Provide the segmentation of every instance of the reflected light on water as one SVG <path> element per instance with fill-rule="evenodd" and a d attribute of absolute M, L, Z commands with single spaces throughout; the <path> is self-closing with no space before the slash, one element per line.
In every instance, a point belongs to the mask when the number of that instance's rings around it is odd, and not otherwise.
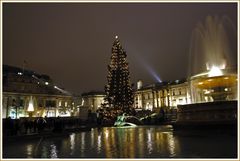
<path fill-rule="evenodd" d="M 32 158 L 33 146 L 34 145 L 30 144 L 28 145 L 27 146 L 27 154 L 28 158 Z"/>
<path fill-rule="evenodd" d="M 152 135 L 152 133 L 150 129 L 148 130 L 147 131 L 147 145 L 148 153 L 151 154 L 153 149 Z"/>
<path fill-rule="evenodd" d="M 93 147 L 95 145 L 94 132 L 92 129 L 91 134 L 91 147 Z"/>
<path fill-rule="evenodd" d="M 47 152 L 48 154 L 47 149 L 47 147 L 45 146 L 42 147 L 42 153 L 41 151 L 42 155 L 42 158 L 47 158 L 48 157 Z"/>
<path fill-rule="evenodd" d="M 175 144 L 174 139 L 172 134 L 168 134 L 167 136 L 168 142 L 168 148 L 170 153 L 170 157 L 174 157 L 176 155 L 175 148 Z"/>
<path fill-rule="evenodd" d="M 84 156 L 85 144 L 85 132 L 82 132 L 81 135 L 81 148 L 80 149 L 82 158 Z"/>
<path fill-rule="evenodd" d="M 71 153 L 72 155 L 75 148 L 75 135 L 77 134 L 74 133 L 70 135 L 70 145 Z"/>
<path fill-rule="evenodd" d="M 104 136 L 104 141 L 106 153 L 106 157 L 108 158 L 112 158 L 113 156 L 112 147 L 110 147 L 114 144 L 112 144 L 110 139 L 109 138 L 109 130 L 108 129 L 104 129 L 104 131 L 103 131 L 105 138 Z"/>
<path fill-rule="evenodd" d="M 49 158 L 62 158 L 60 157 L 69 158 L 177 158 L 187 156 L 187 157 L 196 156 L 204 157 L 221 156 L 236 156 L 236 143 L 235 145 L 236 139 L 229 135 L 218 135 L 220 136 L 212 135 L 206 138 L 204 131 L 203 135 L 197 133 L 197 136 L 194 136 L 179 132 L 174 132 L 170 129 L 163 127 L 156 126 L 152 128 L 152 127 L 139 126 L 135 128 L 114 128 L 108 127 L 94 130 L 90 132 L 82 132 L 70 134 L 68 137 L 45 138 L 43 142 L 35 149 L 36 143 L 32 141 L 20 146 L 16 144 L 13 145 L 15 146 L 7 145 L 12 147 L 8 155 L 16 156 L 18 155 L 26 158 L 32 157 Z M 91 140 L 94 139 L 94 146 L 91 145 Z M 228 139 L 222 140 L 223 137 L 227 137 Z"/>
<path fill-rule="evenodd" d="M 109 131 L 107 130 L 105 130 L 105 137 L 108 138 L 109 136 Z"/>
<path fill-rule="evenodd" d="M 97 153 L 101 153 L 101 149 L 102 145 L 101 135 L 98 135 L 97 138 Z"/>
<path fill-rule="evenodd" d="M 57 151 L 56 146 L 57 145 L 53 144 L 51 145 L 50 146 L 50 158 L 57 158 L 58 156 L 57 155 Z"/>

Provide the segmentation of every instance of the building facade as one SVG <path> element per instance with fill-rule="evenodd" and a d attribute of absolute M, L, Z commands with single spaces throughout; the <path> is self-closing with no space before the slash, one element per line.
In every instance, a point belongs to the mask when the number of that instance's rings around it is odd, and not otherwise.
<path fill-rule="evenodd" d="M 82 102 L 83 100 L 82 105 L 83 107 L 87 107 L 91 112 L 95 112 L 100 108 L 102 103 L 104 103 L 104 99 L 106 96 L 107 95 L 103 92 L 99 91 L 90 91 L 92 92 L 84 93 L 82 95 Z"/>
<path fill-rule="evenodd" d="M 24 70 L 20 68 L 11 66 L 3 65 L 3 82 L 2 105 L 2 112 L 3 110 L 2 117 L 4 118 L 9 117 L 13 118 L 28 117 L 57 117 L 72 116 L 74 112 L 73 100 L 71 94 L 55 85 L 50 77 L 46 75 L 42 75 L 30 70 Z"/>
<path fill-rule="evenodd" d="M 144 110 L 158 111 L 162 108 L 167 109 L 176 108 L 178 104 L 179 105 L 191 103 L 191 99 L 190 98 L 188 82 L 184 80 L 178 80 L 171 82 L 164 82 L 143 86 L 143 82 L 141 80 L 137 82 L 137 88 L 134 95 L 134 105 L 135 109 Z"/>

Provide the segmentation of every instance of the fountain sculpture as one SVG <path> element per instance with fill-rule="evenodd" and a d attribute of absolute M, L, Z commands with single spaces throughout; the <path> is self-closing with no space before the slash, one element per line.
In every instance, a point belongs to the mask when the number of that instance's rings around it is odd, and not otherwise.
<path fill-rule="evenodd" d="M 236 59 L 237 47 L 237 41 L 234 26 L 230 19 L 225 16 L 220 18 L 216 16 L 214 17 L 208 16 L 204 24 L 200 22 L 193 31 L 190 49 L 189 64 L 190 62 L 189 81 L 192 104 L 184 105 L 178 105 L 178 112 L 175 127 L 208 127 L 214 125 L 214 127 L 219 126 L 226 125 L 237 129 L 237 86 L 238 82 L 237 75 L 237 63 Z"/>

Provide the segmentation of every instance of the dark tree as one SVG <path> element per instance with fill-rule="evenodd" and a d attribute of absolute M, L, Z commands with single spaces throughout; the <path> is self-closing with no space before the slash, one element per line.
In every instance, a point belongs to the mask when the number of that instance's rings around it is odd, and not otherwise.
<path fill-rule="evenodd" d="M 113 44 L 110 65 L 108 65 L 108 69 L 107 84 L 105 87 L 106 96 L 105 99 L 105 104 L 104 104 L 106 112 L 107 113 L 111 115 L 117 115 L 123 113 L 130 114 L 133 110 L 133 91 L 132 86 L 133 86 L 130 81 L 129 65 L 128 64 L 126 58 L 127 56 L 117 36 Z"/>

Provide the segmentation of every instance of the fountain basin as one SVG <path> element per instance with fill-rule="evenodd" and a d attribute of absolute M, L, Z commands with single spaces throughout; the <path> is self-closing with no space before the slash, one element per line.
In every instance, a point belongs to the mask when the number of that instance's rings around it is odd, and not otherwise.
<path fill-rule="evenodd" d="M 210 102 L 217 101 L 237 100 L 237 82 L 238 84 L 237 74 L 231 73 L 225 73 L 222 75 L 218 76 L 210 77 L 205 74 L 201 74 L 191 77 L 190 82 L 190 86 L 192 99 L 192 103 Z"/>
<path fill-rule="evenodd" d="M 178 105 L 178 109 L 177 118 L 176 122 L 173 123 L 174 129 L 195 128 L 226 128 L 230 128 L 235 130 L 236 133 L 237 129 L 237 101 L 217 101 L 215 102 L 197 103 L 193 104 L 183 105 Z"/>

